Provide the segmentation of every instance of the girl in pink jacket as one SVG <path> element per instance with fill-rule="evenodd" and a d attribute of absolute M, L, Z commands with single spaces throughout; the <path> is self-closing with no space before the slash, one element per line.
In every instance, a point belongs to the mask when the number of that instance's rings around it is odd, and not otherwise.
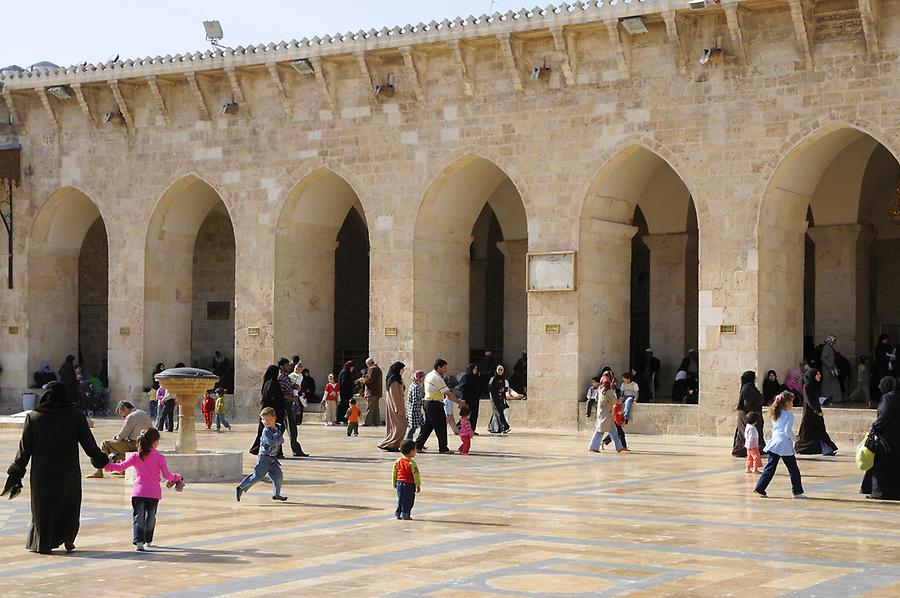
<path fill-rule="evenodd" d="M 158 505 L 161 498 L 160 474 L 169 482 L 168 486 L 183 481 L 180 475 L 171 473 L 168 469 L 165 457 L 157 449 L 160 438 L 159 432 L 154 428 L 149 428 L 141 433 L 138 439 L 138 452 L 130 453 L 122 463 L 110 463 L 105 467 L 106 471 L 121 472 L 130 467 L 135 467 L 136 477 L 132 492 L 133 522 L 133 543 L 138 551 L 145 551 L 145 546 L 150 546 L 153 539 Z"/>

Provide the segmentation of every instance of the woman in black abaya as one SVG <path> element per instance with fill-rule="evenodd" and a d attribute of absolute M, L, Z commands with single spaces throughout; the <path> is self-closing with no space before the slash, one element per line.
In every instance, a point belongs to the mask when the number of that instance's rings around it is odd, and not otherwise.
<path fill-rule="evenodd" d="M 355 366 L 352 361 L 347 361 L 344 365 L 342 370 L 339 374 L 338 380 L 339 388 L 339 401 L 337 407 L 337 417 L 336 422 L 339 424 L 347 424 L 347 412 L 349 408 L 349 404 L 354 394 L 355 382 L 356 376 L 354 376 Z"/>
<path fill-rule="evenodd" d="M 811 367 L 806 374 L 803 387 L 804 400 L 803 407 L 803 415 L 795 448 L 797 454 L 820 454 L 831 455 L 836 453 L 838 449 L 837 445 L 832 441 L 827 433 L 820 398 L 822 394 L 822 376 L 819 370 Z"/>
<path fill-rule="evenodd" d="M 479 369 L 476 363 L 469 363 L 465 374 L 463 374 L 459 383 L 454 390 L 458 390 L 460 397 L 466 404 L 470 411 L 470 423 L 473 431 L 475 431 L 477 425 L 482 387 L 481 382 Z"/>
<path fill-rule="evenodd" d="M 779 381 L 775 370 L 769 370 L 763 383 L 763 390 L 762 392 L 765 405 L 770 405 L 774 400 L 776 396 L 786 389 Z"/>
<path fill-rule="evenodd" d="M 27 414 L 17 455 L 8 469 L 8 478 L 3 493 L 15 497 L 20 491 L 29 461 L 31 465 L 30 483 L 32 518 L 26 545 L 29 550 L 46 555 L 63 544 L 67 553 L 75 549 L 74 541 L 79 530 L 82 492 L 78 444 L 91 459 L 92 466 L 99 469 L 108 464 L 108 458 L 97 445 L 83 413 L 72 404 L 62 383 L 52 382 L 43 387 L 47 390 L 35 409 Z"/>
<path fill-rule="evenodd" d="M 879 389 L 882 394 L 875 421 L 872 425 L 872 431 L 885 441 L 892 451 L 885 453 L 877 453 L 873 467 L 864 476 L 860 492 L 873 499 L 890 500 L 900 500 L 900 397 L 896 395 L 897 380 L 890 375 L 880 380 Z"/>
<path fill-rule="evenodd" d="M 59 379 L 65 389 L 69 401 L 75 406 L 80 408 L 79 391 L 79 385 L 74 365 L 75 355 L 68 355 L 59 369 Z"/>
<path fill-rule="evenodd" d="M 758 412 L 760 416 L 756 425 L 759 433 L 759 440 L 760 446 L 764 446 L 765 442 L 763 438 L 763 420 L 762 416 L 763 404 L 763 396 L 755 385 L 756 373 L 752 371 L 745 371 L 741 377 L 741 387 L 737 409 L 737 420 L 732 453 L 734 457 L 746 458 L 747 454 L 744 431 L 748 423 L 747 416 L 750 412 Z"/>
<path fill-rule="evenodd" d="M 261 408 L 271 407 L 276 412 L 276 422 L 283 426 L 286 418 L 286 413 L 285 398 L 278 382 L 278 376 L 280 371 L 279 367 L 273 364 L 268 367 L 264 374 L 261 390 Z M 259 452 L 260 437 L 264 427 L 260 420 L 256 437 L 251 447 L 248 452 L 255 455 Z M 278 458 L 283 458 L 280 449 Z"/>

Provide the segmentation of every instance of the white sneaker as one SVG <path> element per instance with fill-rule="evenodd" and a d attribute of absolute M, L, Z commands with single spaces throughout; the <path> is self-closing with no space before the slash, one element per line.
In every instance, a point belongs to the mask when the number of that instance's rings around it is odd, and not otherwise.
<path fill-rule="evenodd" d="M 144 543 L 145 548 L 150 548 L 152 545 L 152 543 L 148 541 Z"/>
<path fill-rule="evenodd" d="M 793 498 L 796 499 L 805 499 L 809 498 L 804 494 L 803 493 L 799 494 L 793 495 Z"/>
<path fill-rule="evenodd" d="M 145 550 L 144 543 L 139 542 L 137 543 L 136 544 L 136 551 L 144 552 Z"/>

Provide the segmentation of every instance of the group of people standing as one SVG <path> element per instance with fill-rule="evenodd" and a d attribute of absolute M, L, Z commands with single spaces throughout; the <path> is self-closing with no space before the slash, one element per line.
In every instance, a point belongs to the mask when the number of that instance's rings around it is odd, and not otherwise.
<path fill-rule="evenodd" d="M 839 450 L 827 432 L 823 408 L 824 400 L 823 375 L 817 368 L 808 368 L 798 397 L 793 390 L 784 389 L 774 396 L 768 412 L 772 422 L 772 439 L 764 443 L 763 430 L 763 414 L 765 398 L 756 386 L 756 373 L 748 370 L 741 376 L 741 387 L 737 408 L 737 421 L 732 452 L 733 457 L 747 458 L 747 473 L 758 472 L 759 461 L 755 459 L 760 451 L 768 454 L 768 462 L 756 487 L 756 493 L 763 497 L 780 459 L 784 461 L 790 473 L 794 497 L 805 498 L 795 455 L 835 455 Z M 871 433 L 879 436 L 889 449 L 875 456 L 875 466 L 866 472 L 860 492 L 874 499 L 900 500 L 900 404 L 896 395 L 896 377 L 884 376 L 879 383 L 880 399 L 876 419 L 871 428 Z M 794 436 L 792 408 L 801 400 L 803 412 L 798 435 Z"/>

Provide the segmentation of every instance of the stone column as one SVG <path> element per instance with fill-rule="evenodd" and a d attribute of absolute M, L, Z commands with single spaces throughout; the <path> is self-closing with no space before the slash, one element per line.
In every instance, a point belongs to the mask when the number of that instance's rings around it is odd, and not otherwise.
<path fill-rule="evenodd" d="M 498 242 L 497 246 L 504 256 L 504 351 L 503 360 L 510 370 L 527 346 L 527 331 L 524 324 L 527 320 L 526 266 L 526 256 L 528 248 L 528 243 L 527 239 Z"/>
<path fill-rule="evenodd" d="M 688 233 L 674 233 L 676 234 L 645 235 L 641 240 L 650 249 L 650 343 L 655 355 L 661 362 L 661 370 L 659 376 L 659 391 L 662 396 L 668 396 L 674 379 L 675 370 L 683 357 L 687 348 L 685 344 L 685 321 L 684 314 L 686 302 L 685 292 L 686 254 L 688 239 Z"/>
<path fill-rule="evenodd" d="M 809 229 L 808 233 L 815 244 L 816 281 L 815 290 L 815 340 L 817 344 L 830 334 L 838 338 L 837 349 L 848 358 L 853 359 L 868 351 L 870 331 L 869 297 L 870 293 L 871 246 L 874 235 L 871 227 L 854 224 L 818 226 Z"/>

